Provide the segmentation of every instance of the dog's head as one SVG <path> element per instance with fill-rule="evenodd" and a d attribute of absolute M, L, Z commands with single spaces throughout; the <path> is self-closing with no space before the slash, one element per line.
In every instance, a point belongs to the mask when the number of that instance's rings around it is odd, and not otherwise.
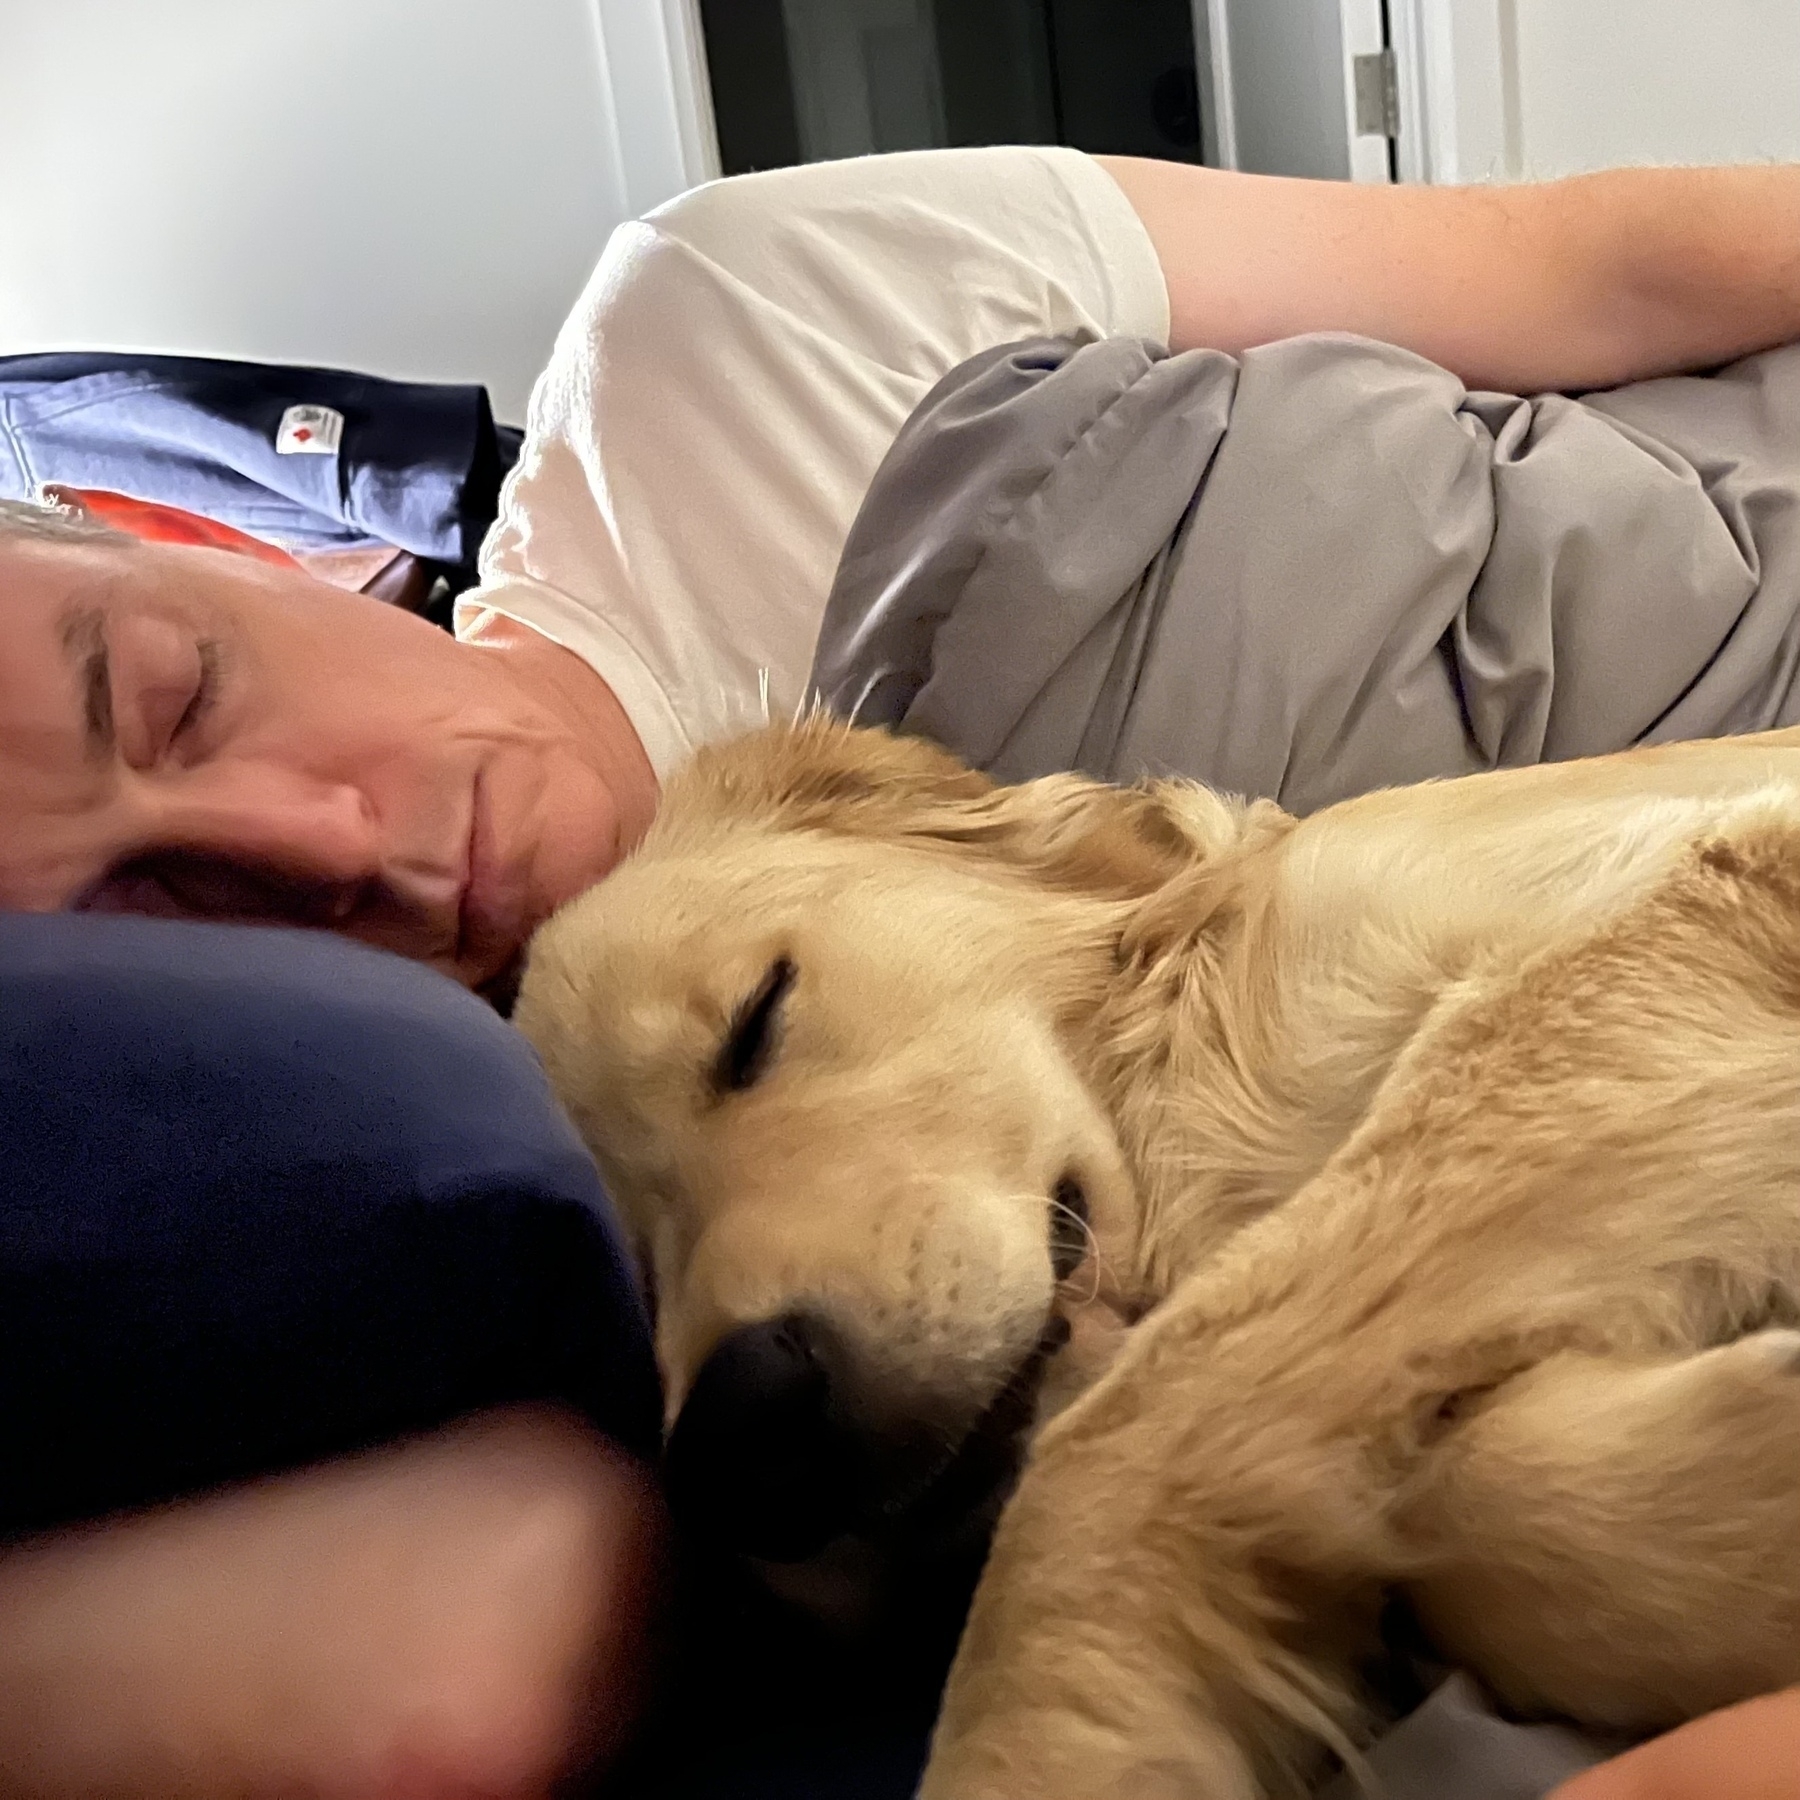
<path fill-rule="evenodd" d="M 717 1538 L 769 1560 L 800 1560 L 839 1535 L 943 1531 L 998 1504 L 1031 1420 L 1089 1380 L 1116 1344 L 1125 1310 L 1107 1275 L 1131 1262 L 1138 1209 L 1114 1129 L 1081 1061 L 1082 1023 L 1105 1001 L 1123 919 L 1196 852 L 1192 820 L 1177 822 L 1153 797 L 1066 778 L 1003 790 L 924 744 L 814 722 L 705 753 L 676 781 L 650 838 L 611 878 L 561 911 L 535 940 L 516 1014 L 601 1166 L 636 1242 L 656 1299 L 658 1350 L 670 1407 L 669 1482 L 677 1507 Z"/>

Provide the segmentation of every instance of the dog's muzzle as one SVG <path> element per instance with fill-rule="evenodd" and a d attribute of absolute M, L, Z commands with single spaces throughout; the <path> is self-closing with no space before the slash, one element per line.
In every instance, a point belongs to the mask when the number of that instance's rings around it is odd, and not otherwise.
<path fill-rule="evenodd" d="M 720 1341 L 701 1367 L 670 1435 L 665 1454 L 665 1481 L 672 1509 L 685 1528 L 706 1541 L 772 1561 L 803 1561 L 852 1525 L 867 1478 L 867 1454 L 842 1403 L 842 1381 L 832 1372 L 842 1355 L 837 1336 L 822 1321 L 797 1313 L 737 1329 Z"/>
<path fill-rule="evenodd" d="M 665 1483 L 672 1509 L 683 1527 L 704 1541 L 773 1563 L 806 1561 L 839 1536 L 936 1538 L 985 1512 L 991 1516 L 1013 1482 L 1043 1365 L 1068 1336 L 1061 1318 L 1050 1321 L 1038 1346 L 978 1416 L 921 1394 L 899 1395 L 867 1375 L 839 1330 L 816 1314 L 794 1312 L 728 1333 L 706 1358 L 690 1390 L 665 1449 Z"/>

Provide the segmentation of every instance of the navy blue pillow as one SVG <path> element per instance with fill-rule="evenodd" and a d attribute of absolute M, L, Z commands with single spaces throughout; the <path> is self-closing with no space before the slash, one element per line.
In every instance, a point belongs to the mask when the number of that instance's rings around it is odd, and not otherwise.
<path fill-rule="evenodd" d="M 398 958 L 313 933 L 87 916 L 0 915 L 0 1534 L 84 1517 L 358 1447 L 498 1402 L 546 1397 L 574 1404 L 626 1445 L 649 1453 L 658 1437 L 658 1400 L 645 1316 L 597 1176 L 522 1037 L 448 979 Z"/>

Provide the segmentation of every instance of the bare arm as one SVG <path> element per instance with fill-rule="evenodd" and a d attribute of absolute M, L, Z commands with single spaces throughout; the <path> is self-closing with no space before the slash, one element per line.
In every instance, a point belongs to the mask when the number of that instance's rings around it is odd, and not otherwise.
<path fill-rule="evenodd" d="M 542 1800 L 573 1767 L 616 1753 L 645 1698 L 662 1542 L 660 1505 L 645 1473 L 586 1426 L 538 1408 L 483 1414 L 424 1438 L 6 1548 L 0 1555 L 0 1792 L 40 1800 L 239 1799 L 293 1794 L 480 1795 L 499 1800 Z"/>
<path fill-rule="evenodd" d="M 1471 385 L 1520 392 L 1591 387 L 1712 364 L 1800 336 L 1800 167 L 1620 170 L 1551 183 L 1504 187 L 1381 187 L 1247 175 L 1129 158 L 1101 158 L 1143 220 L 1169 281 L 1174 346 L 1237 349 L 1313 330 L 1349 330 L 1406 346 L 1451 369 Z"/>
<path fill-rule="evenodd" d="M 1705 1717 L 1557 1787 L 1549 1800 L 1713 1800 L 1728 1795 L 1734 1800 L 1796 1800 L 1800 1795 L 1800 1690 L 1787 1689 Z"/>

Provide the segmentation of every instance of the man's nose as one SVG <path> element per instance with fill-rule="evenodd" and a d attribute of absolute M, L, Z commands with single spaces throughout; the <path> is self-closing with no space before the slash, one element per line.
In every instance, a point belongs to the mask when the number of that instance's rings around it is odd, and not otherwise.
<path fill-rule="evenodd" d="M 200 916 L 276 920 L 330 926 L 346 920 L 385 872 L 380 831 L 360 791 L 348 785 L 254 771 L 157 796 L 155 805 L 125 820 L 119 843 L 101 847 L 100 869 L 84 903 L 100 910 L 166 912 Z M 453 904 L 456 877 L 446 875 L 444 905 Z M 439 896 L 420 892 L 407 898 L 429 902 Z"/>
<path fill-rule="evenodd" d="M 252 770 L 231 781 L 179 795 L 162 803 L 156 836 L 163 847 L 273 870 L 310 882 L 349 886 L 366 881 L 382 870 L 381 831 L 361 790 L 353 785 L 273 771 Z"/>

